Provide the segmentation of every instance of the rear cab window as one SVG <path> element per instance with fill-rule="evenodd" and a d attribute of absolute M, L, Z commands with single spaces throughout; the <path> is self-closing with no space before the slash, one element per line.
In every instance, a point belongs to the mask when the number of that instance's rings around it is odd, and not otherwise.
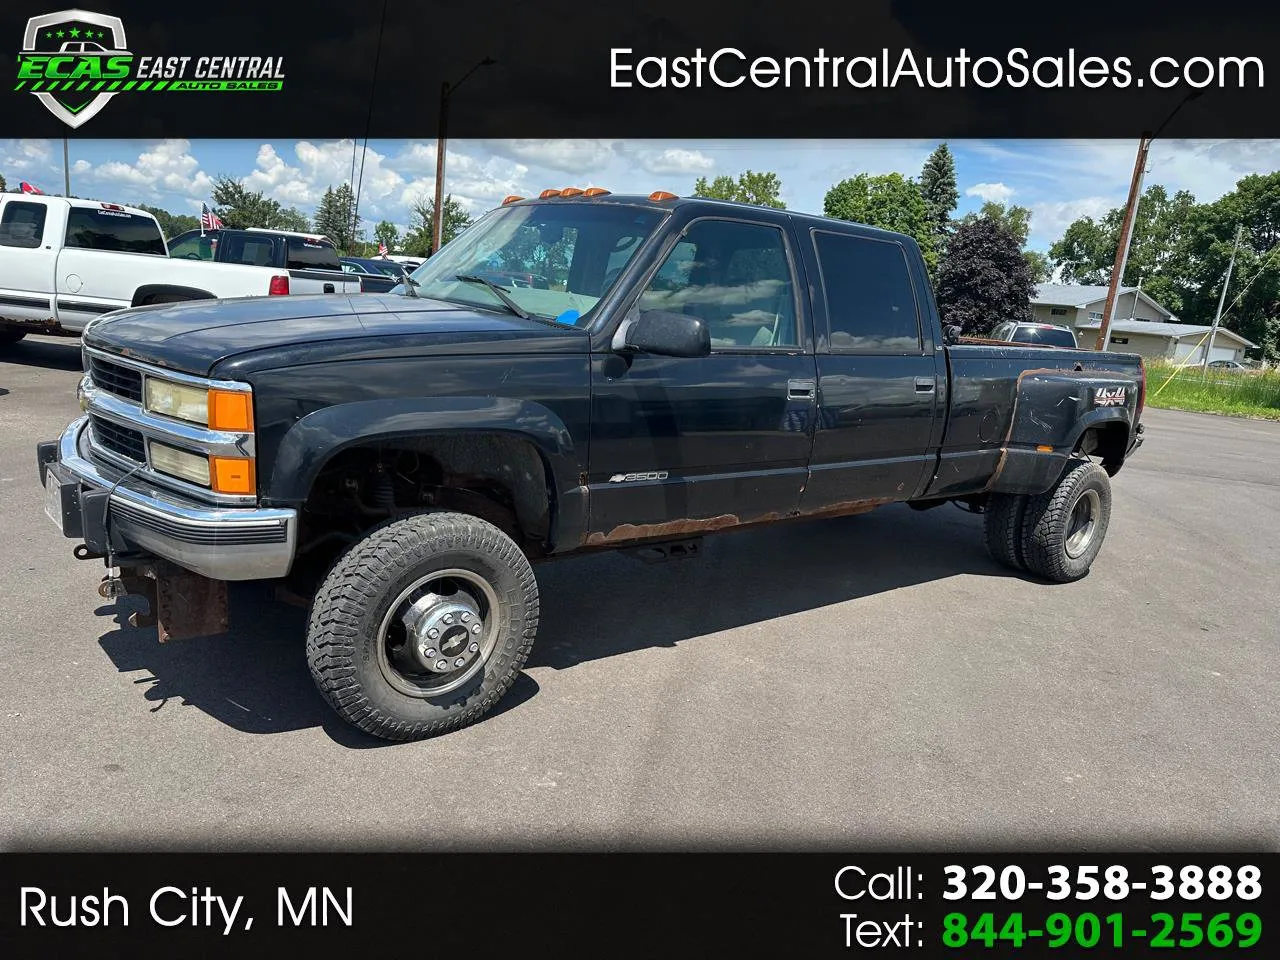
<path fill-rule="evenodd" d="M 121 210 L 75 206 L 70 208 L 65 239 L 65 247 L 162 256 L 168 256 L 162 232 L 154 218 Z"/>
<path fill-rule="evenodd" d="M 315 269 L 335 271 L 341 271 L 342 267 L 335 247 L 327 242 L 298 237 L 286 237 L 287 269 Z"/>
<path fill-rule="evenodd" d="M 1015 342 L 1035 345 L 1074 348 L 1078 345 L 1074 334 L 1067 330 L 1030 326 L 1020 326 L 1016 331 L 1013 338 Z"/>

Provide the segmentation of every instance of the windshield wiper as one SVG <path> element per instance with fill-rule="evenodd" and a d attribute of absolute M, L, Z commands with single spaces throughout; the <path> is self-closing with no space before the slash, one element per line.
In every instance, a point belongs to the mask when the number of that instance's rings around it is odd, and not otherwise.
<path fill-rule="evenodd" d="M 462 282 L 481 284 L 488 288 L 515 314 L 523 319 L 532 319 L 530 314 L 509 296 L 504 288 L 490 279 L 476 275 L 456 275 L 455 280 Z"/>

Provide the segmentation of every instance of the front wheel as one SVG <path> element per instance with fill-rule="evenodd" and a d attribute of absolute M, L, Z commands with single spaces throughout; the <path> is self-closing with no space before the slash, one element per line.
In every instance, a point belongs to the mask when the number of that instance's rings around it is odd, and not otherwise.
<path fill-rule="evenodd" d="M 533 643 L 539 616 L 538 589 L 531 566 L 519 547 L 498 528 L 478 518 L 456 513 L 428 513 L 393 521 L 374 529 L 338 560 L 315 595 L 307 635 L 307 654 L 312 676 L 321 694 L 343 718 L 365 732 L 383 739 L 401 741 L 422 739 L 473 723 L 493 707 L 516 679 Z"/>
<path fill-rule="evenodd" d="M 1054 487 L 1042 494 L 1029 498 L 1022 521 L 1022 553 L 1027 569 L 1049 580 L 1069 583 L 1084 577 L 1100 550 L 1109 525 L 1112 497 L 1109 477 L 1103 468 L 1089 460 L 1072 460 Z"/>
<path fill-rule="evenodd" d="M 0 329 L 0 345 L 6 345 L 16 343 L 22 340 L 27 334 L 27 332 L 10 328 L 8 329 Z"/>

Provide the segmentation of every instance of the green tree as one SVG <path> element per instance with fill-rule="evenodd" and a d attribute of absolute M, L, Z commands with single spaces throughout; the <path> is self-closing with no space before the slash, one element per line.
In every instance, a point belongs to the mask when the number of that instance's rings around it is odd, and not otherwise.
<path fill-rule="evenodd" d="M 1052 279 L 1053 265 L 1047 254 L 1038 250 L 1023 249 L 1023 255 L 1031 272 L 1033 281 L 1038 284 L 1048 282 Z"/>
<path fill-rule="evenodd" d="M 1015 233 L 995 217 L 977 216 L 965 219 L 955 228 L 939 266 L 935 292 L 944 323 L 958 325 L 966 335 L 985 335 L 1000 321 L 1030 319 L 1030 299 L 1035 289 L 1030 266 L 1022 251 L 1022 245 Z"/>
<path fill-rule="evenodd" d="M 354 193 L 349 184 L 343 183 L 335 187 L 329 186 L 319 202 L 314 218 L 315 231 L 328 237 L 342 252 L 350 252 L 355 243 L 360 220 L 357 215 L 354 219 L 355 203 Z"/>
<path fill-rule="evenodd" d="M 310 228 L 305 216 L 294 208 L 284 208 L 275 200 L 265 197 L 261 191 L 255 192 L 249 191 L 240 180 L 224 175 L 215 177 L 212 193 L 213 209 L 228 229 L 244 229 L 254 227 L 270 229 L 295 230 L 299 232 L 309 232 Z"/>
<path fill-rule="evenodd" d="M 1029 208 L 1016 205 L 1007 205 L 994 201 L 986 201 L 977 213 L 969 213 L 961 222 L 971 222 L 975 219 L 984 217 L 991 219 L 1016 238 L 1023 251 L 1023 256 L 1027 260 L 1034 282 L 1039 283 L 1047 282 L 1052 277 L 1053 265 L 1048 256 L 1042 252 L 1025 249 L 1030 230 L 1031 212 Z"/>
<path fill-rule="evenodd" d="M 7 184 L 5 179 L 1 173 L 0 175 L 0 193 L 7 193 Z"/>
<path fill-rule="evenodd" d="M 410 227 L 403 240 L 403 251 L 406 256 L 425 257 L 430 255 L 433 237 L 435 204 L 433 198 L 420 200 L 412 207 Z M 472 222 L 461 203 L 450 195 L 444 197 L 441 243 L 446 245 Z"/>
<path fill-rule="evenodd" d="M 374 230 L 374 236 L 375 244 L 380 243 L 386 245 L 388 253 L 392 253 L 396 251 L 401 243 L 398 229 L 393 223 L 383 220 L 378 223 Z"/>
<path fill-rule="evenodd" d="M 951 227 L 951 217 L 959 200 L 954 157 L 946 143 L 942 143 L 931 153 L 922 170 L 919 182 L 920 190 L 926 204 L 936 249 L 942 250 Z"/>
<path fill-rule="evenodd" d="M 143 204 L 137 204 L 137 208 L 152 214 L 156 219 L 165 237 L 170 240 L 174 237 L 187 231 L 199 229 L 200 223 L 198 216 L 183 214 L 174 214 L 162 208 Z"/>
<path fill-rule="evenodd" d="M 726 175 L 719 175 L 709 182 L 706 177 L 699 177 L 695 183 L 693 197 L 734 201 L 759 205 L 785 210 L 785 204 L 780 200 L 781 181 L 776 173 L 747 170 L 736 178 Z"/>
<path fill-rule="evenodd" d="M 931 274 L 936 269 L 938 256 L 928 207 L 918 185 L 897 172 L 879 176 L 862 174 L 843 180 L 829 189 L 824 199 L 824 215 L 905 234 L 916 239 Z"/>

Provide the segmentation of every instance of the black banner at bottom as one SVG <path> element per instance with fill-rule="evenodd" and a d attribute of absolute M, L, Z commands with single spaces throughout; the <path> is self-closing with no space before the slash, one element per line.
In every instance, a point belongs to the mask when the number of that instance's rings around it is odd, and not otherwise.
<path fill-rule="evenodd" d="M 103 957 L 145 950 L 199 956 L 259 956 L 289 950 L 305 956 L 442 955 L 453 952 L 470 957 L 534 955 L 589 956 L 993 956 L 1275 956 L 1280 939 L 1277 897 L 1267 889 L 1280 878 L 1280 854 L 944 854 L 514 853 L 422 854 L 122 854 L 0 853 L 0 955 L 8 958 Z"/>

